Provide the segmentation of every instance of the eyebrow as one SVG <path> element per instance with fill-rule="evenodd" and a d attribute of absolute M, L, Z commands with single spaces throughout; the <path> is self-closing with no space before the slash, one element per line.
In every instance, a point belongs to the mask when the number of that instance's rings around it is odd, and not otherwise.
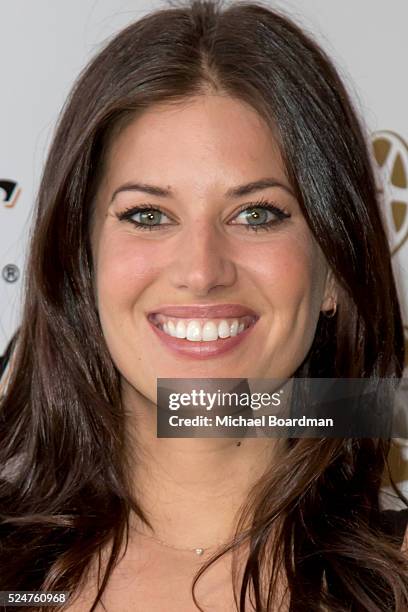
<path fill-rule="evenodd" d="M 294 196 L 293 192 L 289 186 L 273 178 L 266 178 L 233 188 L 231 188 L 226 192 L 226 196 L 232 198 L 239 197 L 251 194 L 255 191 L 266 189 L 272 187 L 278 187 L 282 188 L 292 195 Z"/>
<path fill-rule="evenodd" d="M 248 195 L 256 191 L 262 190 L 273 187 L 279 187 L 287 191 L 290 195 L 294 196 L 292 189 L 287 185 L 273 178 L 265 178 L 228 189 L 225 195 L 229 198 L 237 198 Z M 143 183 L 126 183 L 115 190 L 112 196 L 111 203 L 120 192 L 131 191 L 137 191 L 151 195 L 161 197 L 170 197 L 174 195 L 171 189 L 167 189 L 154 185 Z"/>

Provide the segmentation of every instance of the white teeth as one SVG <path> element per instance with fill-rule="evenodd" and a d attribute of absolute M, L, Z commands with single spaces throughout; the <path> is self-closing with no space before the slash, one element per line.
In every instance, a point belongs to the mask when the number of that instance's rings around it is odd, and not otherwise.
<path fill-rule="evenodd" d="M 223 320 L 219 323 L 218 328 L 218 334 L 220 338 L 226 338 L 230 336 L 230 327 L 227 321 Z"/>
<path fill-rule="evenodd" d="M 211 321 L 207 321 L 204 325 L 202 329 L 202 340 L 205 341 L 213 341 L 218 339 L 218 331 L 217 327 L 215 323 Z"/>
<path fill-rule="evenodd" d="M 186 339 L 186 326 L 184 322 L 182 321 L 178 321 L 176 327 L 175 326 L 175 331 L 173 335 L 178 338 L 184 339 L 185 337 Z"/>
<path fill-rule="evenodd" d="M 202 339 L 201 328 L 200 322 L 194 320 L 189 322 L 187 327 L 186 338 L 191 341 L 201 341 Z"/>
<path fill-rule="evenodd" d="M 237 320 L 235 320 L 231 323 L 230 328 L 230 335 L 233 336 L 237 335 L 238 331 L 239 325 Z"/>
<path fill-rule="evenodd" d="M 190 341 L 214 341 L 220 338 L 223 339 L 234 336 L 240 333 L 250 324 L 249 320 L 245 325 L 245 321 L 236 319 L 210 320 L 192 320 L 172 319 L 162 320 L 159 323 L 160 327 L 168 335 L 181 339 L 186 339 Z"/>

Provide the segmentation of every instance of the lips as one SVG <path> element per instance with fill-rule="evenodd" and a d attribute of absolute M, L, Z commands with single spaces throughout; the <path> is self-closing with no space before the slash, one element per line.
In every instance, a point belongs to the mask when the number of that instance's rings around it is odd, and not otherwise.
<path fill-rule="evenodd" d="M 233 304 L 220 304 L 218 305 L 196 305 L 186 306 L 166 305 L 152 311 L 148 314 L 147 319 L 153 332 L 167 349 L 181 357 L 196 359 L 205 359 L 214 358 L 229 352 L 245 342 L 246 338 L 251 334 L 259 317 L 252 309 L 241 305 Z M 186 319 L 224 319 L 234 317 L 242 319 L 243 317 L 251 319 L 249 326 L 240 333 L 231 337 L 209 341 L 200 341 L 192 342 L 187 339 L 173 337 L 164 332 L 157 323 L 159 316 Z"/>
<path fill-rule="evenodd" d="M 198 318 L 223 318 L 242 317 L 246 315 L 251 316 L 258 320 L 259 316 L 255 311 L 248 307 L 237 304 L 214 304 L 212 305 L 164 305 L 150 311 L 147 315 L 163 314 L 163 315 L 189 319 Z"/>

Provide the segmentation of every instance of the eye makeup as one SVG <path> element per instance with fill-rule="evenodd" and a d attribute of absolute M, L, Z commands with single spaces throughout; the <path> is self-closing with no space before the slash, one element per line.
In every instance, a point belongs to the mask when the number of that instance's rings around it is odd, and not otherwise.
<path fill-rule="evenodd" d="M 292 216 L 279 206 L 273 202 L 263 199 L 256 201 L 243 204 L 235 214 L 234 219 L 240 216 L 243 212 L 247 212 L 246 219 L 256 221 L 256 224 L 246 223 L 229 223 L 232 225 L 239 225 L 256 232 L 261 230 L 266 231 L 270 230 L 283 222 Z M 121 221 L 129 222 L 139 230 L 155 231 L 172 224 L 167 223 L 161 224 L 162 216 L 169 218 L 159 207 L 148 204 L 126 208 L 123 212 L 116 213 L 117 218 Z M 133 219 L 137 215 L 144 216 L 146 223 Z M 268 213 L 274 217 L 270 219 L 262 221 L 262 218 L 268 217 Z"/>

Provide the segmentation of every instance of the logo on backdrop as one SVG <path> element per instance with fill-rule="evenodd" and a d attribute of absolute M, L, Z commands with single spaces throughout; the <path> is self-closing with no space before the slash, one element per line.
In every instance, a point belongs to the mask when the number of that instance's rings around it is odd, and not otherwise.
<path fill-rule="evenodd" d="M 19 279 L 20 275 L 20 271 L 18 267 L 14 264 L 8 264 L 2 268 L 2 276 L 4 280 L 8 283 L 14 283 Z"/>
<path fill-rule="evenodd" d="M 395 255 L 408 240 L 408 145 L 399 135 L 390 131 L 381 131 L 373 134 L 373 146 L 375 159 L 379 167 L 384 187 L 383 197 L 385 217 L 387 225 L 392 255 Z"/>
<path fill-rule="evenodd" d="M 5 208 L 13 208 L 16 204 L 21 192 L 21 188 L 19 186 L 17 182 L 11 180 L 5 179 L 0 179 L 0 200 Z"/>
<path fill-rule="evenodd" d="M 379 131 L 372 136 L 374 156 L 379 168 L 383 187 L 383 201 L 385 218 L 387 225 L 391 251 L 393 257 L 404 245 L 408 247 L 408 143 L 399 135 L 391 131 Z M 404 324 L 406 343 L 406 362 L 408 365 L 408 325 Z"/>
<path fill-rule="evenodd" d="M 391 250 L 393 257 L 404 245 L 408 245 L 408 144 L 397 134 L 391 131 L 379 131 L 373 135 L 373 146 L 374 156 L 379 168 L 384 189 L 383 200 L 385 219 L 387 224 Z M 406 361 L 408 365 L 408 325 L 404 324 L 406 343 Z"/>
<path fill-rule="evenodd" d="M 21 192 L 21 189 L 16 181 L 5 179 L 0 179 L 0 207 L 9 208 L 13 208 L 16 204 Z M 7 283 L 15 283 L 20 278 L 20 270 L 15 264 L 11 263 L 5 265 L 1 270 L 1 278 Z"/>

